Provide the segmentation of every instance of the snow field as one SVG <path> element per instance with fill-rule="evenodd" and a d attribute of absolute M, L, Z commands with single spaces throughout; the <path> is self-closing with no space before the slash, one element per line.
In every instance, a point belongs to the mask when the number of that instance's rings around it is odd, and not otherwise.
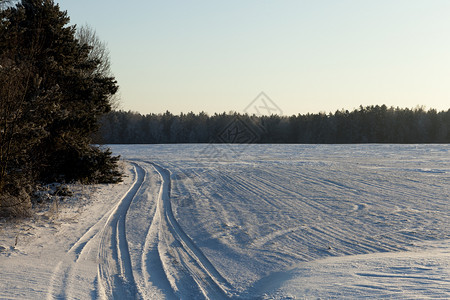
<path fill-rule="evenodd" d="M 128 161 L 127 176 L 123 185 L 97 187 L 91 203 L 65 203 L 50 221 L 29 221 L 21 225 L 3 225 L 0 234 L 0 277 L 0 299 L 46 299 L 203 299 L 237 298 L 282 299 L 352 298 L 443 299 L 450 298 L 450 211 L 449 207 L 450 149 L 449 145 L 336 145 L 332 146 L 276 145 L 213 145 L 212 149 L 221 155 L 211 155 L 210 145 L 118 145 L 111 148 Z M 20 236 L 17 246 L 13 247 L 17 232 Z"/>
<path fill-rule="evenodd" d="M 271 150 L 256 144 L 243 154 L 213 162 L 197 157 L 191 160 L 186 154 L 181 162 L 174 154 L 172 160 L 166 160 L 166 165 L 174 175 L 172 199 L 179 222 L 196 243 L 207 255 L 220 272 L 229 280 L 240 296 L 249 297 L 260 295 L 268 281 L 274 282 L 282 270 L 295 268 L 296 265 L 329 257 L 345 257 L 364 254 L 409 252 L 418 248 L 422 241 L 441 241 L 449 238 L 449 163 L 448 146 L 420 147 L 371 145 L 365 146 L 326 146 L 310 147 L 273 145 Z M 443 296 L 449 293 L 448 282 L 443 275 L 436 285 L 444 288 Z M 304 296 L 305 290 L 291 290 L 290 296 Z M 402 294 L 392 292 L 385 295 L 392 297 Z M 417 298 L 427 296 L 417 291 Z M 369 298 L 373 292 L 366 291 Z"/>

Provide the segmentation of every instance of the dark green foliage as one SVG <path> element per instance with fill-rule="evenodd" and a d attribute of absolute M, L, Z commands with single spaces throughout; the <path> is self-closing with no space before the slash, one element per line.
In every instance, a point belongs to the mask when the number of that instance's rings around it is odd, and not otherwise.
<path fill-rule="evenodd" d="M 55 153 L 55 158 L 58 159 L 54 161 L 51 167 L 46 169 L 44 174 L 48 181 L 79 181 L 86 184 L 95 183 L 117 183 L 121 181 L 122 174 L 117 167 L 119 157 L 112 157 L 109 149 L 104 151 L 96 147 L 88 146 L 82 151 L 76 151 L 75 149 L 62 151 Z"/>
<path fill-rule="evenodd" d="M 117 92 L 118 87 L 114 78 L 97 71 L 102 62 L 94 56 L 90 55 L 91 47 L 85 43 L 81 43 L 75 38 L 76 26 L 68 26 L 69 18 L 66 12 L 62 12 L 57 4 L 50 0 L 22 0 L 15 6 L 0 10 L 0 179 L 0 195 L 11 194 L 12 185 L 19 191 L 18 178 L 26 178 L 28 182 L 57 180 L 66 181 L 81 180 L 85 182 L 117 182 L 120 178 L 117 169 L 117 157 L 111 157 L 111 153 L 90 146 L 92 132 L 96 131 L 99 117 L 111 110 L 110 98 Z M 0 210 L 7 205 L 2 200 Z"/>
<path fill-rule="evenodd" d="M 358 108 L 352 111 L 337 110 L 334 114 L 313 114 L 286 116 L 251 116 L 234 113 L 230 114 L 216 114 L 209 116 L 204 113 L 196 114 L 192 113 L 177 115 L 173 115 L 168 112 L 161 114 L 152 114 L 144 116 L 138 113 L 119 111 L 114 111 L 104 116 L 101 120 L 100 138 L 102 142 L 111 144 L 156 143 L 222 143 L 227 141 L 219 138 L 220 133 L 237 119 L 246 124 L 247 133 L 243 132 L 244 142 L 246 137 L 257 136 L 256 141 L 248 138 L 248 142 L 265 143 L 325 143 L 329 144 L 362 143 L 450 143 L 450 110 L 438 112 L 433 109 L 427 111 L 422 108 L 411 109 L 389 108 L 379 105 Z"/>

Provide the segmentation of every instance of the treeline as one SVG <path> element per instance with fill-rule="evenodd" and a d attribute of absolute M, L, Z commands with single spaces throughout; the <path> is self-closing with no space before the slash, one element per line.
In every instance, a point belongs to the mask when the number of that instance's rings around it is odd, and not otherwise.
<path fill-rule="evenodd" d="M 339 143 L 450 143 L 450 110 L 439 112 L 433 109 L 427 110 L 420 108 L 413 109 L 378 106 L 361 106 L 353 111 L 339 110 L 334 113 L 302 114 L 290 116 L 259 116 L 235 113 L 226 113 L 210 115 L 202 112 L 198 114 L 193 113 L 174 115 L 169 112 L 162 114 L 153 114 L 143 115 L 135 112 L 113 111 L 101 118 L 101 125 L 95 141 L 109 144 L 142 144 L 175 143 L 324 143 L 332 144 Z"/>
<path fill-rule="evenodd" d="M 118 157 L 112 157 L 110 152 L 92 146 L 91 134 L 97 129 L 99 117 L 111 110 L 111 100 L 118 88 L 116 81 L 109 71 L 109 62 L 105 50 L 94 34 L 88 29 L 77 31 L 76 26 L 68 26 L 69 18 L 66 12 L 60 10 L 59 6 L 50 0 L 38 0 L 4 1 L 0 0 L 0 216 L 15 216 L 29 213 L 32 202 L 32 196 L 38 184 L 49 182 L 69 182 L 74 180 L 88 183 L 95 182 L 115 182 L 120 180 L 121 175 L 117 168 Z"/>

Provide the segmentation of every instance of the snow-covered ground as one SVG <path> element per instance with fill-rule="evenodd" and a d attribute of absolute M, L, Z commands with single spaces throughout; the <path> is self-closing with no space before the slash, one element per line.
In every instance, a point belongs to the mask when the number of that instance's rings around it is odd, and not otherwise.
<path fill-rule="evenodd" d="M 450 145 L 144 145 L 112 146 L 113 151 L 125 158 L 127 176 L 123 184 L 83 188 L 84 196 L 78 201 L 69 199 L 47 209 L 31 220 L 13 224 L 0 224 L 0 299 L 95 299 L 99 298 L 132 299 L 219 299 L 223 298 L 290 299 L 345 298 L 450 299 Z"/>

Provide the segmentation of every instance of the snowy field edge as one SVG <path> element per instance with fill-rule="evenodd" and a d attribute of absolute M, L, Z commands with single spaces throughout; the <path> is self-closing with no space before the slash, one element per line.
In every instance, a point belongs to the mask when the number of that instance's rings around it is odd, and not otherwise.
<path fill-rule="evenodd" d="M 127 175 L 123 184 L 79 187 L 78 198 L 63 201 L 56 207 L 42 207 L 36 218 L 0 226 L 0 298 L 5 299 L 103 299 L 108 298 L 177 299 L 182 298 L 195 299 L 240 298 L 283 299 L 351 298 L 450 299 L 450 241 L 449 212 L 450 145 L 111 145 L 113 152 L 122 156 Z"/>

